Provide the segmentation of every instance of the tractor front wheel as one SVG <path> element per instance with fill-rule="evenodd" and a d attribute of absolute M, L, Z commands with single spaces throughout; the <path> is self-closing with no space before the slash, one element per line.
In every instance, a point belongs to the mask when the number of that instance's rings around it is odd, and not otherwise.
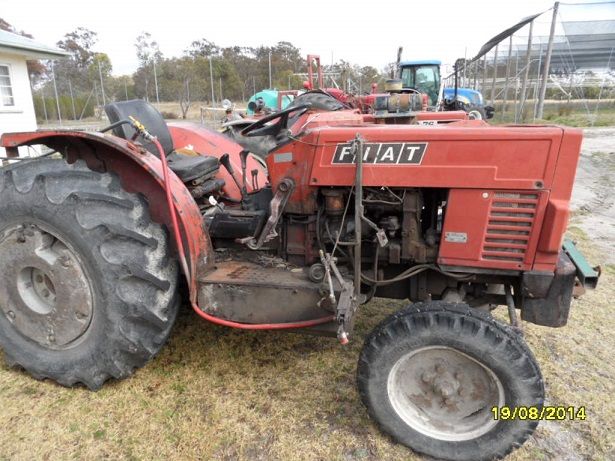
<path fill-rule="evenodd" d="M 528 411 L 540 412 L 544 399 L 544 385 L 539 368 L 531 352 L 521 337 L 510 328 L 497 322 L 484 313 L 476 311 L 463 304 L 433 302 L 413 304 L 408 308 L 389 317 L 368 336 L 360 357 L 358 369 L 358 385 L 361 397 L 372 418 L 397 441 L 417 451 L 434 457 L 452 460 L 489 460 L 502 458 L 514 448 L 521 445 L 531 434 L 539 423 L 535 420 L 521 419 L 498 420 L 499 410 L 493 408 L 524 408 Z"/>
<path fill-rule="evenodd" d="M 142 197 L 124 191 L 116 175 L 91 171 L 81 162 L 70 165 L 62 160 L 35 160 L 12 165 L 0 171 L 0 342 L 7 364 L 22 367 L 36 378 L 50 378 L 67 387 L 81 382 L 91 389 L 97 389 L 110 377 L 125 378 L 157 353 L 168 337 L 178 309 L 177 281 L 178 273 L 176 261 L 171 257 L 166 229 L 150 220 L 146 202 Z"/>
<path fill-rule="evenodd" d="M 486 115 L 485 111 L 482 107 L 474 106 L 469 106 L 466 111 L 470 120 L 486 120 Z"/>

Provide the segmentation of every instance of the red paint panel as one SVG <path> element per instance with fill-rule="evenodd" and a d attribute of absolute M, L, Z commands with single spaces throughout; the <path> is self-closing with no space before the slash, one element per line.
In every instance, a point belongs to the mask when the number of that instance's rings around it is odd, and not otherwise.
<path fill-rule="evenodd" d="M 536 254 L 534 270 L 553 270 L 557 262 L 559 251 L 559 245 L 554 245 L 557 241 L 561 243 L 568 221 L 568 214 L 569 204 L 579 159 L 582 137 L 582 131 L 579 129 L 567 128 L 564 132 L 557 164 L 554 173 L 550 198 L 552 206 L 542 230 L 541 243 Z"/>
<path fill-rule="evenodd" d="M 310 181 L 314 184 L 333 186 L 350 186 L 354 179 L 354 164 L 331 164 L 336 145 L 352 140 L 359 131 L 366 142 L 427 142 L 427 148 L 421 165 L 406 165 L 364 164 L 365 186 L 376 186 L 384 184 L 391 187 L 426 187 L 527 189 L 543 188 L 549 188 L 553 179 L 554 170 L 563 129 L 556 127 L 492 127 L 476 120 L 429 127 L 409 125 L 366 126 L 361 128 L 325 128 L 318 130 L 318 141 Z"/>
<path fill-rule="evenodd" d="M 233 168 L 241 177 L 241 163 L 239 155 L 242 149 L 238 143 L 218 132 L 195 123 L 185 122 L 173 122 L 168 125 L 176 149 L 188 147 L 202 155 L 214 156 L 220 158 L 224 153 L 228 153 Z M 262 187 L 268 182 L 266 169 L 250 155 L 247 160 L 247 172 L 248 192 L 252 191 L 251 170 L 257 170 L 258 186 Z M 223 191 L 227 196 L 236 199 L 240 199 L 242 194 L 225 168 L 221 167 L 217 177 L 225 180 Z"/>
<path fill-rule="evenodd" d="M 548 197 L 548 192 L 474 189 L 452 189 L 449 193 L 438 260 L 439 264 L 458 266 L 521 270 L 531 270 Z M 466 242 L 460 241 L 462 235 L 468 236 Z"/>

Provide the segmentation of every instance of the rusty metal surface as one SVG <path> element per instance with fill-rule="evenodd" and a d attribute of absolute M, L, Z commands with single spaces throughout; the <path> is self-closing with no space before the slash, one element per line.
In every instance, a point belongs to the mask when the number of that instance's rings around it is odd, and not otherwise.
<path fill-rule="evenodd" d="M 85 272 L 78 258 L 69 247 L 56 236 L 37 225 L 24 225 L 16 224 L 6 228 L 0 235 L 0 278 L 3 282 L 0 286 L 0 297 L 4 314 L 18 331 L 28 338 L 50 349 L 60 349 L 79 338 L 87 329 L 91 321 L 93 305 L 92 290 Z"/>
<path fill-rule="evenodd" d="M 225 319 L 247 323 L 276 323 L 301 321 L 331 315 L 329 311 L 319 308 L 318 303 L 324 297 L 320 292 L 320 284 L 312 282 L 305 270 L 274 267 L 268 267 L 248 262 L 229 261 L 216 264 L 215 269 L 199 279 L 199 305 L 208 313 Z"/>

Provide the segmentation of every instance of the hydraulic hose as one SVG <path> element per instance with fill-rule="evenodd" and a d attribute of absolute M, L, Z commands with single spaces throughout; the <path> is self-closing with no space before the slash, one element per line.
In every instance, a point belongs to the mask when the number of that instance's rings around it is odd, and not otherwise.
<path fill-rule="evenodd" d="M 247 330 L 276 330 L 305 328 L 319 325 L 331 322 L 336 319 L 335 315 L 328 316 L 310 320 L 286 323 L 276 323 L 254 324 L 243 323 L 226 320 L 209 314 L 200 309 L 192 296 L 192 292 L 194 288 L 193 281 L 186 259 L 177 216 L 170 188 L 168 187 L 169 181 L 168 165 L 165 153 L 157 138 L 150 135 L 152 141 L 158 150 L 162 164 L 163 170 L 163 184 L 171 218 L 172 226 L 181 265 L 187 280 L 191 293 L 190 300 L 193 310 L 201 317 L 213 323 L 224 326 Z"/>

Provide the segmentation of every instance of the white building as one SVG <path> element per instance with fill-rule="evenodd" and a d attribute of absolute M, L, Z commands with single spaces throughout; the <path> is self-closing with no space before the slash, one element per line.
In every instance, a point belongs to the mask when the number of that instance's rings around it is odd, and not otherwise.
<path fill-rule="evenodd" d="M 26 131 L 36 130 L 37 126 L 29 77 L 25 60 L 38 59 L 56 59 L 66 57 L 68 53 L 54 47 L 47 46 L 34 40 L 12 33 L 0 30 L 0 135 L 7 132 Z M 5 150 L 0 146 L 0 156 L 5 156 Z"/>

